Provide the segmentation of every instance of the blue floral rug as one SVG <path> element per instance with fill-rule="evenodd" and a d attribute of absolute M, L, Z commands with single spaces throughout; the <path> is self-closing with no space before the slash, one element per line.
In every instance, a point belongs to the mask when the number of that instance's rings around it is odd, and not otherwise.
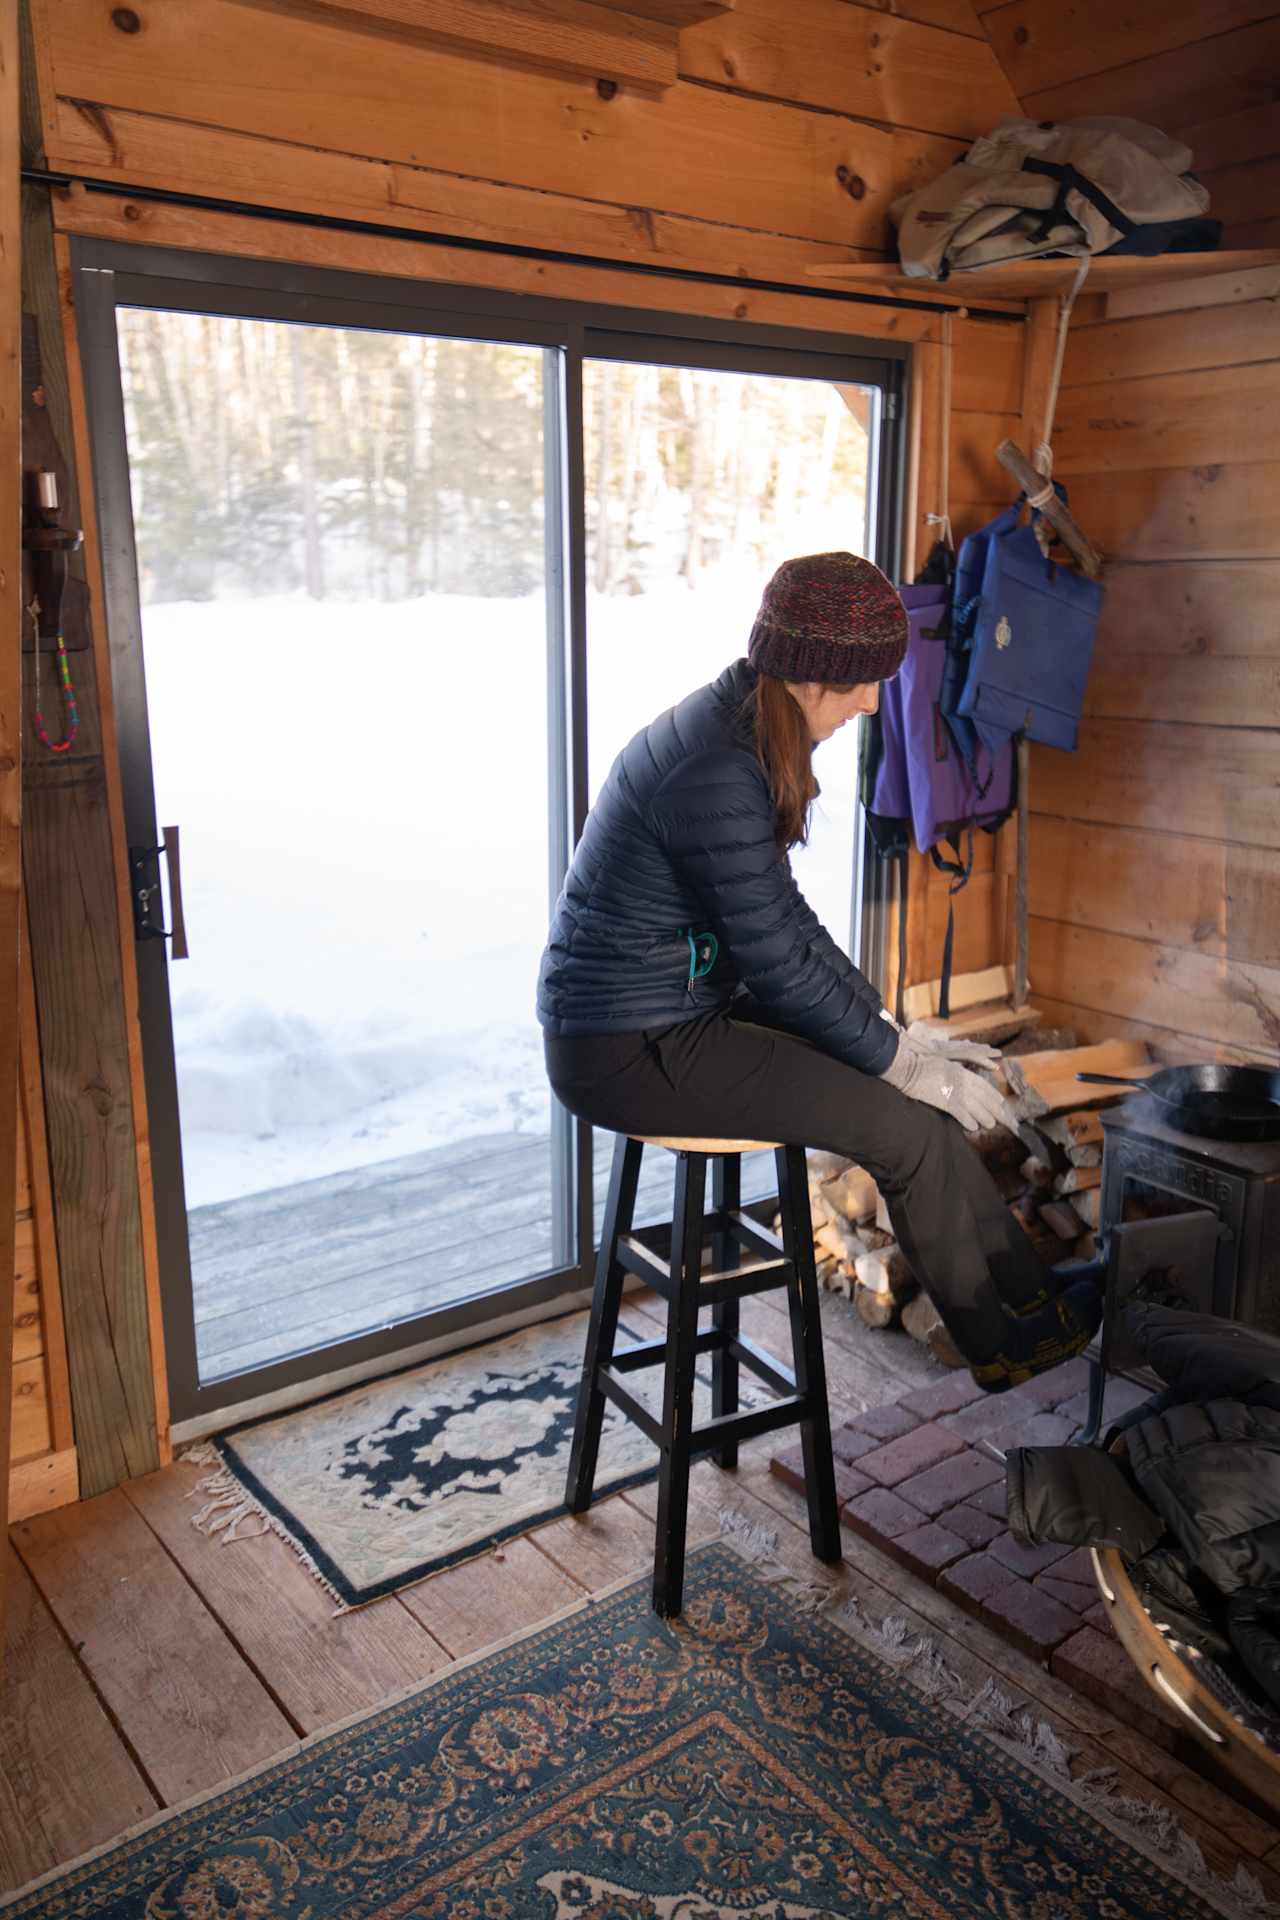
<path fill-rule="evenodd" d="M 684 1619 L 664 1624 L 651 1615 L 647 1580 L 595 1603 L 331 1735 L 16 1898 L 12 1915 L 57 1920 L 575 1920 L 965 1920 L 1187 1920 L 1229 1910 L 1189 1886 L 843 1631 L 836 1620 L 810 1611 L 725 1543 L 690 1556 Z"/>

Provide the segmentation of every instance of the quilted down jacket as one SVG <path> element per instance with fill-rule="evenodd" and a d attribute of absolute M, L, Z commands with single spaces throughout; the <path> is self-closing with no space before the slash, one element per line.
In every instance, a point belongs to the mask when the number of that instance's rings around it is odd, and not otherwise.
<path fill-rule="evenodd" d="M 774 1022 L 867 1073 L 880 1074 L 896 1053 L 897 1033 L 880 1015 L 881 998 L 821 925 L 801 894 L 776 836 L 774 809 L 765 774 L 753 750 L 748 700 L 758 676 L 743 658 L 639 732 L 617 758 L 587 822 L 556 908 L 540 971 L 536 1011 L 545 1030 L 561 1036 L 638 1031 L 672 1025 L 724 1006 L 744 989 Z"/>
<path fill-rule="evenodd" d="M 1127 1458 L 1074 1447 L 1015 1447 L 1007 1456 L 1010 1529 L 1023 1544 L 1118 1545 L 1152 1614 L 1201 1651 L 1217 1655 L 1232 1647 L 1263 1694 L 1280 1707 L 1280 1339 L 1206 1314 L 1135 1301 L 1125 1309 L 1127 1329 L 1166 1386 L 1123 1418 Z"/>

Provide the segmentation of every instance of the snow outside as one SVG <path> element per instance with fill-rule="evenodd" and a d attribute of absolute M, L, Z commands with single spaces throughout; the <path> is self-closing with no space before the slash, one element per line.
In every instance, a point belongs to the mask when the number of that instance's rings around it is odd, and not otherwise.
<path fill-rule="evenodd" d="M 158 819 L 180 824 L 189 960 L 170 967 L 188 1205 L 195 1208 L 485 1134 L 547 1135 L 550 1107 L 532 998 L 549 915 L 542 446 L 544 353 L 531 348 L 136 311 L 120 318 L 144 617 L 145 664 Z M 599 363 L 587 368 L 590 778 L 594 795 L 615 753 L 639 727 L 741 654 L 765 578 L 790 553 L 865 547 L 869 394 L 820 382 Z M 857 737 L 852 727 L 818 751 L 823 794 L 812 844 L 794 859 L 801 886 L 842 945 L 849 942 Z"/>

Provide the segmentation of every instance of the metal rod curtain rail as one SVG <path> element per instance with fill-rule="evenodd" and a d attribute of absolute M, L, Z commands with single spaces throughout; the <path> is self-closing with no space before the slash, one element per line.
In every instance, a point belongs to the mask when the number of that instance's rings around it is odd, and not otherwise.
<path fill-rule="evenodd" d="M 274 221 L 286 224 L 450 247 L 472 252 L 764 292 L 781 293 L 848 304 L 924 312 L 962 312 L 971 317 L 1023 325 L 1024 314 L 970 305 L 957 300 L 954 304 L 742 276 L 626 259 L 618 259 L 393 225 L 132 184 L 34 168 L 21 169 L 22 183 L 60 189 L 76 184 L 91 193 Z"/>

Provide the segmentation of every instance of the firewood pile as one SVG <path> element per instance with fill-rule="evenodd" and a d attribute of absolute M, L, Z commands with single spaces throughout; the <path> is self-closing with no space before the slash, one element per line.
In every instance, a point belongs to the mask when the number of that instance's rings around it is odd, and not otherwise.
<path fill-rule="evenodd" d="M 1048 1265 L 1092 1256 L 1100 1215 L 1102 1144 L 1100 1108 L 1124 1097 L 1122 1090 L 1078 1083 L 1077 1072 L 1094 1071 L 1144 1078 L 1157 1066 L 1142 1043 L 1112 1040 L 1095 1046 L 1043 1049 L 1005 1058 L 995 1074 L 1022 1125 L 1020 1133 L 1001 1129 L 969 1136 L 1009 1207 Z M 868 1328 L 903 1327 L 946 1365 L 963 1364 L 894 1237 L 885 1201 L 867 1171 L 829 1152 L 809 1152 L 809 1191 L 819 1283 L 848 1297 Z"/>

